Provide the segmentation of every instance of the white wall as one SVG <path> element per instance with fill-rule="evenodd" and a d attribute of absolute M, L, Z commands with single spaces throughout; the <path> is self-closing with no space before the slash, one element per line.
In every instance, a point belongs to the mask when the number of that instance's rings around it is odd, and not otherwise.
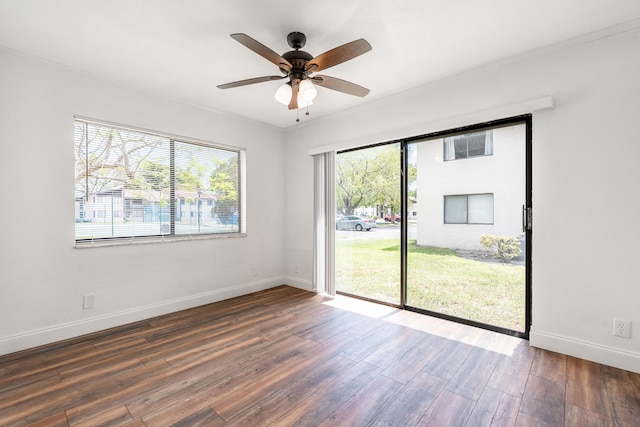
<path fill-rule="evenodd" d="M 5 50 L 0 50 L 0 179 L 1 185 L 0 210 L 0 354 L 6 353 L 112 326 L 273 286 L 283 283 L 284 152 L 282 130 L 265 125 L 218 114 Z M 74 114 L 214 142 L 247 148 L 247 236 L 243 238 L 226 238 L 195 241 L 84 249 L 74 249 L 74 180 L 73 125 Z M 95 309 L 82 310 L 82 301 L 85 294 L 95 295 Z M 25 210 L 35 198 L 42 209 Z"/>
<path fill-rule="evenodd" d="M 311 281 L 312 257 L 313 170 L 309 150 L 328 145 L 365 144 L 434 131 L 438 124 L 466 125 L 460 121 L 466 117 L 481 117 L 478 113 L 549 95 L 555 97 L 555 109 L 535 112 L 533 119 L 533 319 L 531 341 L 533 345 L 640 372 L 640 270 L 638 264 L 640 229 L 637 224 L 640 200 L 636 195 L 640 176 L 640 146 L 636 125 L 640 112 L 640 31 L 636 30 L 591 41 L 577 42 L 485 67 L 394 96 L 369 103 L 335 116 L 296 127 L 286 132 L 286 209 L 288 219 L 285 234 L 285 262 L 299 264 L 301 280 Z M 632 320 L 634 329 L 630 340 L 611 336 L 614 316 Z"/>
<path fill-rule="evenodd" d="M 449 161 L 443 161 L 443 139 L 439 138 L 417 143 L 417 203 L 420 214 L 417 218 L 417 245 L 473 250 L 486 250 L 480 243 L 480 236 L 486 234 L 523 238 L 521 213 L 525 200 L 525 149 L 526 145 L 525 126 L 521 124 L 493 129 L 493 154 Z M 494 194 L 493 213 L 493 224 L 444 224 L 444 195 L 483 194 Z"/>

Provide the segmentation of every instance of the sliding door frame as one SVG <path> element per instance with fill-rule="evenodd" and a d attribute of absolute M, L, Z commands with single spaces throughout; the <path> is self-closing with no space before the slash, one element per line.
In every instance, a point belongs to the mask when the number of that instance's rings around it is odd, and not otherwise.
<path fill-rule="evenodd" d="M 411 306 L 407 304 L 407 254 L 408 244 L 406 211 L 402 210 L 401 257 L 401 296 L 402 308 L 407 310 L 489 330 L 525 339 L 529 339 L 531 324 L 531 256 L 532 246 L 531 242 L 532 232 L 531 216 L 532 206 L 532 114 L 526 114 L 497 120 L 426 134 L 404 139 L 401 142 L 403 171 L 407 170 L 408 160 L 407 145 L 421 140 L 442 137 L 458 133 L 462 133 L 485 129 L 521 124 L 525 124 L 525 203 L 523 211 L 523 230 L 525 234 L 525 331 L 519 331 L 425 309 Z M 403 186 L 402 203 L 406 204 L 407 192 L 407 173 L 402 173 Z"/>
<path fill-rule="evenodd" d="M 529 339 L 531 324 L 532 275 L 531 266 L 532 244 L 532 226 L 531 222 L 532 202 L 532 113 L 514 116 L 415 136 L 349 149 L 337 151 L 337 154 L 365 149 L 383 145 L 399 143 L 401 172 L 400 179 L 401 190 L 400 205 L 402 214 L 400 228 L 400 288 L 399 305 L 339 291 L 336 293 L 382 304 L 485 329 L 525 339 Z M 412 306 L 407 304 L 407 285 L 408 221 L 407 214 L 408 186 L 408 154 L 407 145 L 423 140 L 447 136 L 452 134 L 463 133 L 483 129 L 509 126 L 519 124 L 525 124 L 525 203 L 523 211 L 523 229 L 525 236 L 525 331 L 518 331 Z"/>

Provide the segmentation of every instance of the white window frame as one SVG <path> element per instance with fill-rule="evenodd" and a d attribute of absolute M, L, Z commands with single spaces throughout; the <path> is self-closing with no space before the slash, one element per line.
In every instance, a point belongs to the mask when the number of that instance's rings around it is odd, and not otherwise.
<path fill-rule="evenodd" d="M 494 193 L 481 193 L 477 194 L 466 194 L 444 195 L 443 206 L 443 210 L 444 224 L 447 225 L 455 224 L 472 225 L 493 225 L 495 220 Z M 491 220 L 490 222 L 484 221 L 479 221 L 474 218 L 470 219 L 470 216 L 474 216 L 473 214 L 474 210 L 469 207 L 471 199 L 474 202 L 482 202 L 483 199 L 487 199 L 486 196 L 491 196 L 490 199 L 491 213 L 490 211 Z M 448 200 L 465 200 L 465 221 L 447 221 L 452 218 L 448 214 L 448 210 L 447 206 Z M 469 215 L 471 211 L 472 215 Z"/>
<path fill-rule="evenodd" d="M 237 217 L 238 229 L 222 232 L 207 232 L 176 234 L 174 224 L 170 224 L 169 232 L 163 232 L 152 235 L 136 235 L 121 237 L 102 237 L 78 238 L 76 233 L 75 248 L 102 246 L 109 246 L 142 243 L 164 242 L 218 238 L 246 237 L 246 152 L 244 148 L 221 144 L 150 130 L 78 116 L 74 116 L 74 127 L 78 122 L 122 130 L 142 133 L 170 140 L 172 145 L 177 143 L 203 147 L 226 151 L 237 154 L 238 164 L 238 196 L 237 200 L 239 212 Z M 172 165 L 170 186 L 172 195 L 176 190 L 175 172 Z M 181 200 L 175 200 L 172 206 L 176 213 L 181 207 Z M 96 195 L 85 194 L 83 199 L 86 203 L 87 197 L 94 200 Z M 86 218 L 86 204 L 82 214 Z M 172 221 L 176 219 L 175 213 L 172 217 Z M 93 219 L 96 215 L 96 211 L 93 211 Z M 76 203 L 78 189 L 76 187 Z M 82 217 L 80 222 L 84 222 Z"/>

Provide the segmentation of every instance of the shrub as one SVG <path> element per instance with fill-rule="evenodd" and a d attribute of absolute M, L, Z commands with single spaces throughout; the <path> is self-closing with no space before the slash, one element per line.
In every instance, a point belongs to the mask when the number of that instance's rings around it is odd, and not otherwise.
<path fill-rule="evenodd" d="M 482 235 L 480 238 L 481 245 L 491 252 L 494 258 L 507 263 L 521 254 L 520 243 L 517 238 L 504 236 Z"/>

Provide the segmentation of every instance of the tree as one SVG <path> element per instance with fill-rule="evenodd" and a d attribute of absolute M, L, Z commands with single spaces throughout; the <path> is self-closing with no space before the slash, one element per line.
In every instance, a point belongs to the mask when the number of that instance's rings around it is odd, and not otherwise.
<path fill-rule="evenodd" d="M 383 146 L 378 152 L 376 158 L 376 175 L 374 179 L 374 203 L 389 211 L 382 214 L 399 212 L 400 208 L 400 199 L 401 191 L 400 187 L 401 181 L 401 171 L 400 152 L 397 144 Z"/>
<path fill-rule="evenodd" d="M 116 129 L 78 121 L 75 126 L 75 145 L 76 155 L 75 172 L 76 196 L 84 196 L 112 190 L 118 188 L 132 188 L 145 189 L 161 187 L 167 183 L 157 178 L 169 165 L 161 159 L 152 157 L 154 150 L 168 146 L 168 141 L 164 138 L 158 137 L 121 129 Z"/>
<path fill-rule="evenodd" d="M 233 222 L 233 217 L 238 211 L 238 161 L 237 157 L 232 157 L 225 161 L 216 160 L 216 168 L 211 173 L 209 183 L 209 190 L 214 193 L 217 197 L 212 213 L 218 215 L 222 222 L 227 223 Z"/>
<path fill-rule="evenodd" d="M 371 204 L 372 185 L 371 180 L 374 176 L 371 158 L 363 157 L 360 152 L 354 151 L 341 154 L 337 157 L 336 168 L 336 192 L 337 208 L 345 215 L 352 215 L 355 208 Z"/>
<path fill-rule="evenodd" d="M 162 191 L 168 191 L 170 187 L 170 168 L 168 164 L 164 164 L 148 160 L 144 160 L 139 164 L 138 171 L 140 172 L 135 174 L 134 179 L 129 180 L 124 187 L 130 189 L 138 189 Z"/>
<path fill-rule="evenodd" d="M 183 189 L 190 191 L 197 191 L 206 190 L 207 184 L 206 176 L 209 169 L 197 157 L 189 158 L 189 163 L 185 166 L 176 166 L 176 171 L 175 175 L 178 186 Z"/>
<path fill-rule="evenodd" d="M 400 153 L 398 144 L 390 144 L 373 148 L 342 153 L 337 157 L 336 168 L 336 188 L 337 208 L 345 215 L 353 214 L 355 208 L 366 206 L 382 206 L 388 209 L 393 213 L 399 211 L 400 203 L 400 166 Z"/>

